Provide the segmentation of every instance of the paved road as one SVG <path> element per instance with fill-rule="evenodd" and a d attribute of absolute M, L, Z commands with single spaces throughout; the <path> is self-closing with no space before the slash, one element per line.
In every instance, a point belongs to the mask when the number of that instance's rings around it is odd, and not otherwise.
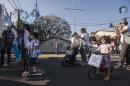
<path fill-rule="evenodd" d="M 117 71 L 113 74 L 113 76 L 110 81 L 104 81 L 102 76 L 99 76 L 97 79 L 93 80 L 89 80 L 87 76 L 88 66 L 79 66 L 67 67 L 63 67 L 61 64 L 61 58 L 50 58 L 52 57 L 44 59 L 42 58 L 39 62 L 39 67 L 43 69 L 46 73 L 46 74 L 43 79 L 40 79 L 27 81 L 18 77 L 17 69 L 18 68 L 14 66 L 10 67 L 0 67 L 0 85 L 3 86 L 130 86 L 130 73 L 129 71 L 125 71 L 121 70 Z"/>
<path fill-rule="evenodd" d="M 115 72 L 113 77 L 111 77 L 111 80 L 107 82 L 108 81 L 104 81 L 102 76 L 98 77 L 98 79 L 94 80 L 89 80 L 87 76 L 88 66 L 82 67 L 81 66 L 75 67 L 62 67 L 61 64 L 60 60 L 55 58 L 51 58 L 43 61 L 43 65 L 41 66 L 47 73 L 50 81 L 48 82 L 47 86 L 130 86 L 130 72 L 126 71 L 119 71 Z"/>

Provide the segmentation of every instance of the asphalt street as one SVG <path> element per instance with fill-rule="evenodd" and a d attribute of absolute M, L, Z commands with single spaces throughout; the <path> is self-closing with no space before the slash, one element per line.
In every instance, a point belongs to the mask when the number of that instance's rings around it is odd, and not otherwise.
<path fill-rule="evenodd" d="M 79 66 L 81 65 L 75 66 L 67 66 L 65 67 L 61 65 L 61 60 L 62 62 L 63 58 L 49 57 L 51 58 L 44 58 L 40 59 L 38 63 L 38 67 L 45 71 L 45 75 L 41 78 L 26 80 L 19 77 L 18 68 L 15 63 L 10 67 L 0 67 L 0 86 L 130 86 L 130 71 L 120 70 L 116 70 L 111 77 L 110 81 L 104 81 L 102 75 L 100 75 L 94 80 L 90 80 L 87 75 L 89 66 Z M 114 61 L 113 63 L 115 63 Z"/>

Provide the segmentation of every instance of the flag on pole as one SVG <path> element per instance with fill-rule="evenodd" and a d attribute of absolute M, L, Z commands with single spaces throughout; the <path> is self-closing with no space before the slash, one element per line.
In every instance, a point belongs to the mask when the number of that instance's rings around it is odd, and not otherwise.
<path fill-rule="evenodd" d="M 6 26 L 10 26 L 12 24 L 10 16 L 8 13 L 6 8 L 4 7 L 6 6 L 3 6 L 4 10 L 3 20 L 4 22 L 5 27 Z"/>
<path fill-rule="evenodd" d="M 36 1 L 35 7 L 32 11 L 27 17 L 27 22 L 31 24 L 32 23 L 36 21 L 40 15 L 37 5 L 37 3 Z"/>

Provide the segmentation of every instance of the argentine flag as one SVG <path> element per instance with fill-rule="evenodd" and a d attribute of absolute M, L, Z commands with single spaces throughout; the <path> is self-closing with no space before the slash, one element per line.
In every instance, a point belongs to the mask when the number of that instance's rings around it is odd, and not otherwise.
<path fill-rule="evenodd" d="M 32 10 L 31 15 L 30 13 L 27 17 L 27 20 L 26 21 L 30 24 L 36 21 L 40 15 L 37 5 L 37 4 L 36 2 L 35 8 Z"/>

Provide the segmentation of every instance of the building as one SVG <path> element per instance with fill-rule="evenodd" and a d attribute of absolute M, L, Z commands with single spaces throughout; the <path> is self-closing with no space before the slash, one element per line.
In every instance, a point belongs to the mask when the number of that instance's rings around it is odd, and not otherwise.
<path fill-rule="evenodd" d="M 113 39 L 115 39 L 117 35 L 115 31 L 109 31 L 103 30 L 99 30 L 97 31 L 96 31 L 95 35 L 97 40 L 101 39 L 99 38 L 103 36 L 108 36 Z"/>
<path fill-rule="evenodd" d="M 40 46 L 40 50 L 44 53 L 64 53 L 68 45 L 69 47 L 71 42 L 70 41 L 70 40 L 64 38 L 58 37 L 50 37 L 50 38 L 44 41 Z"/>
<path fill-rule="evenodd" d="M 3 8 L 1 4 L 0 5 L 0 37 L 1 39 L 1 35 L 4 29 L 3 24 Z"/>

